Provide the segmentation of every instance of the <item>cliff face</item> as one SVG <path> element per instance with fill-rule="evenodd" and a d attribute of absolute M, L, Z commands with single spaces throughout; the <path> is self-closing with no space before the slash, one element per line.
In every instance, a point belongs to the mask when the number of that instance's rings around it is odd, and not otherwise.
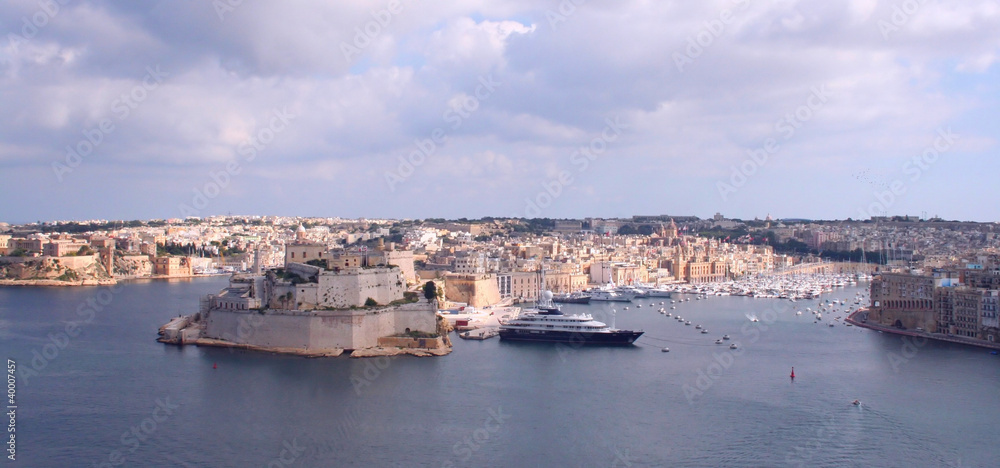
<path fill-rule="evenodd" d="M 113 280 L 101 263 L 98 255 L 70 257 L 4 258 L 0 263 L 0 278 L 9 282 L 49 280 L 58 282 L 75 283 L 85 282 L 89 283 L 97 281 L 103 282 Z"/>

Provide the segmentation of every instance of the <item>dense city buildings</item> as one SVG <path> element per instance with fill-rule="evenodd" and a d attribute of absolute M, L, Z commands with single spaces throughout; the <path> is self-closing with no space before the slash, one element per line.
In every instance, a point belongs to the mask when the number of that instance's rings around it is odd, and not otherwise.
<path fill-rule="evenodd" d="M 879 270 L 872 285 L 869 321 L 887 326 L 983 340 L 998 339 L 997 299 L 1000 294 L 1000 231 L 995 223 L 974 223 L 919 219 L 915 217 L 877 218 L 862 221 L 733 220 L 717 214 L 710 219 L 663 215 L 613 219 L 590 218 L 559 220 L 534 219 L 412 220 L 234 216 L 142 221 L 98 221 L 6 225 L 0 236 L 0 279 L 9 284 L 102 284 L 130 278 L 185 277 L 207 274 L 234 274 L 268 278 L 272 289 L 293 280 L 275 274 L 320 278 L 280 293 L 295 311 L 357 305 L 369 296 L 354 298 L 343 304 L 328 303 L 330 280 L 381 265 L 402 276 L 400 290 L 372 299 L 381 304 L 432 279 L 440 284 L 445 305 L 484 307 L 537 300 L 540 290 L 571 293 L 602 286 L 701 284 L 793 271 L 827 260 L 845 260 L 875 264 Z M 265 304 L 274 305 L 274 296 L 261 297 Z"/>

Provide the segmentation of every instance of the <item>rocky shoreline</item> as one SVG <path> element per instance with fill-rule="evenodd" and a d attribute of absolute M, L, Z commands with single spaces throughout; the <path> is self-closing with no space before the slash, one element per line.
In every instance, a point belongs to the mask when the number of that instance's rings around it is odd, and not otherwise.
<path fill-rule="evenodd" d="M 324 357 L 338 357 L 345 353 L 345 349 L 306 349 L 296 348 L 266 347 L 234 343 L 222 340 L 206 338 L 200 338 L 183 343 L 161 337 L 156 340 L 162 343 L 183 345 L 192 344 L 200 346 L 241 349 L 251 351 L 300 356 L 313 358 Z M 444 348 L 369 348 L 353 350 L 348 356 L 352 358 L 387 357 L 406 355 L 418 357 L 445 356 L 453 349 L 449 346 Z"/>
<path fill-rule="evenodd" d="M 149 276 L 106 278 L 90 278 L 79 280 L 66 281 L 53 279 L 0 279 L 0 286 L 36 286 L 47 287 L 51 286 L 62 287 L 97 286 L 111 286 L 125 282 L 134 282 L 152 280 L 190 279 L 197 278 L 217 276 L 228 276 L 231 274 L 227 273 L 225 274 L 207 274 L 172 276 Z"/>
<path fill-rule="evenodd" d="M 50 279 L 13 280 L 7 279 L 0 280 L 0 286 L 39 286 L 46 287 L 53 286 L 58 287 L 91 286 L 110 286 L 118 284 L 118 280 L 107 278 L 100 279 L 89 279 L 70 281 L 66 281 Z"/>

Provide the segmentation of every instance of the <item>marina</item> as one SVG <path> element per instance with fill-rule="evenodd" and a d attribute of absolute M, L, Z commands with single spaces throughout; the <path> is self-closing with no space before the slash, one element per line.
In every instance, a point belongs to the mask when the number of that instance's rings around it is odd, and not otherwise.
<path fill-rule="evenodd" d="M 143 460 L 167 459 L 170 465 L 209 466 L 254 465 L 277 456 L 290 436 L 306 449 L 295 464 L 320 467 L 333 456 L 367 466 L 383 466 L 388 458 L 407 467 L 448 462 L 451 447 L 480 427 L 491 410 L 506 417 L 501 429 L 468 458 L 469 465 L 488 466 L 505 457 L 534 456 L 538 463 L 554 466 L 611 466 L 616 450 L 628 452 L 633 466 L 786 466 L 790 461 L 808 466 L 884 466 L 882 436 L 893 433 L 906 450 L 895 453 L 896 466 L 992 466 L 991 435 L 999 414 L 991 389 L 1000 384 L 999 358 L 987 350 L 929 340 L 903 363 L 889 360 L 906 346 L 899 336 L 860 328 L 815 326 L 807 311 L 855 297 L 863 288 L 849 286 L 818 299 L 795 302 L 734 296 L 676 302 L 678 312 L 712 331 L 703 335 L 646 306 L 624 312 L 617 303 L 563 304 L 564 315 L 586 314 L 608 324 L 615 308 L 617 327 L 645 330 L 631 347 L 575 347 L 569 344 L 453 339 L 454 353 L 442 358 L 311 359 L 222 348 L 161 346 L 150 332 L 207 291 L 227 284 L 222 277 L 190 281 L 137 283 L 124 286 L 74 341 L 32 379 L 23 399 L 38 415 L 24 420 L 21 442 L 26 466 L 76 466 L 79 459 L 102 460 L 118 443 L 122 431 L 135 424 L 164 396 L 179 407 L 171 418 L 158 424 L 155 443 L 142 444 L 132 456 Z M 19 365 L 30 365 L 32 350 L 41 346 L 31 330 L 55 333 L 62 329 L 51 325 L 79 319 L 74 312 L 94 291 L 57 289 L 30 291 L 10 287 L 0 292 L 27 319 L 11 325 L 6 346 Z M 404 446 L 374 452 L 352 437 L 359 431 L 376 444 L 404 440 Z M 93 425 L 89 419 L 60 416 L 66 412 L 100 412 L 107 424 Z M 956 407 L 938 404 L 942 393 L 966 402 Z M 717 443 L 720 426 L 733 434 L 725 447 Z M 248 413 L 246 404 L 266 397 L 272 402 Z M 55 376 L 70 372 L 77 376 L 71 388 Z M 425 432 L 420 424 L 433 419 L 443 429 Z M 559 395 L 563 398 L 530 399 L 526 405 L 523 394 Z M 116 401 L 96 408 L 89 394 Z M 580 400 L 598 402 L 580 413 Z M 463 404 L 473 394 L 488 402 Z M 814 447 L 805 459 L 795 447 Z M 4 309 L 0 318 L 9 321 L 16 311 Z M 748 322 L 746 313 L 757 314 L 760 323 Z M 119 363 L 110 372 L 105 366 L 110 358 Z M 773 444 L 766 454 L 758 449 L 764 443 Z M 796 378 L 792 385 L 788 376 L 794 365 Z M 933 393 L 926 390 L 928 381 L 936 382 Z M 615 426 L 611 433 L 598 420 Z M 147 399 L 128 396 L 151 393 Z"/>

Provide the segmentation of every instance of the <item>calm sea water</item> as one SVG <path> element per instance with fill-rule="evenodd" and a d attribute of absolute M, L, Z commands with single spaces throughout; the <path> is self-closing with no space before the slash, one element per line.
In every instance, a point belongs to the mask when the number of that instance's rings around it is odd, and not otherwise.
<path fill-rule="evenodd" d="M 1000 449 L 995 437 L 1000 415 L 1000 357 L 980 349 L 947 344 L 910 342 L 854 327 L 835 326 L 814 323 L 809 314 L 793 315 L 816 303 L 725 297 L 686 302 L 673 311 L 711 331 L 706 335 L 656 312 L 648 299 L 616 314 L 617 326 L 646 330 L 637 347 L 591 348 L 454 339 L 455 351 L 445 358 L 311 359 L 219 349 L 168 346 L 155 342 L 157 328 L 171 317 L 197 309 L 198 297 L 226 285 L 225 277 L 173 282 L 131 283 L 113 292 L 107 288 L 0 288 L 0 351 L 18 364 L 17 467 L 109 466 L 509 466 L 625 467 L 630 466 L 996 466 Z M 610 304 L 564 307 L 610 321 Z M 742 346 L 736 352 L 713 342 L 725 333 Z M 60 337 L 69 322 L 78 322 L 78 333 L 67 341 Z M 852 299 L 856 290 L 848 288 L 826 297 Z M 751 325 L 744 314 L 755 312 L 762 321 Z M 797 379 L 788 378 L 793 365 Z"/>

